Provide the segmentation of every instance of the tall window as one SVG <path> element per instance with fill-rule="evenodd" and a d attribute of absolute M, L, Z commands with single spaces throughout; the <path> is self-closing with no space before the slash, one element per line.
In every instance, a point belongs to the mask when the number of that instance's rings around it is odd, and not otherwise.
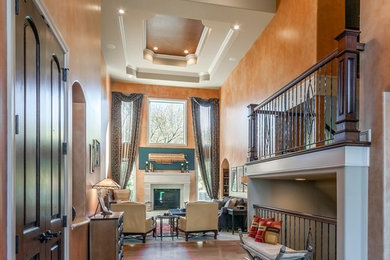
<path fill-rule="evenodd" d="M 122 132 L 121 130 L 122 149 L 121 156 L 122 154 L 121 165 L 121 175 L 125 175 L 125 174 L 128 169 L 129 159 L 128 154 L 131 142 L 132 121 L 133 117 L 133 102 L 121 102 L 121 126 Z M 129 180 L 126 184 L 125 188 L 130 190 L 130 200 L 135 201 L 136 182 L 136 178 L 135 163 L 131 169 L 131 174 Z"/>
<path fill-rule="evenodd" d="M 148 138 L 149 144 L 156 144 L 179 145 L 186 145 L 186 100 L 177 100 L 155 99 L 149 99 L 148 130 Z"/>
<path fill-rule="evenodd" d="M 210 164 L 211 156 L 211 114 L 210 115 L 211 108 L 204 106 L 200 106 L 200 126 L 202 142 L 203 146 L 202 147 L 205 162 L 206 172 L 211 172 L 211 162 Z M 198 200 L 211 200 L 207 193 L 204 180 L 203 180 L 199 170 L 197 170 Z M 209 173 L 207 176 L 207 182 L 211 184 L 211 176 Z"/>

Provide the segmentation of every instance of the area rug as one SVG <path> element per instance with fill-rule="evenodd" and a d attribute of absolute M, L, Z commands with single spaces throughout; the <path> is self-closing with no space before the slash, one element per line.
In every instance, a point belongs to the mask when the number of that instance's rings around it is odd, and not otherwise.
<path fill-rule="evenodd" d="M 146 243 L 163 243 L 182 242 L 186 242 L 185 239 L 184 233 L 180 231 L 178 237 L 174 236 L 173 238 L 168 236 L 161 238 L 159 237 L 160 233 L 160 228 L 159 223 L 157 223 L 156 232 L 156 236 L 154 239 L 151 233 L 146 237 Z M 209 232 L 204 235 L 203 233 L 195 233 L 190 235 L 189 240 L 193 242 L 202 241 L 214 240 L 214 232 Z M 237 231 L 234 235 L 230 232 L 218 232 L 217 241 L 239 241 L 239 236 Z M 126 236 L 124 240 L 124 244 L 131 244 L 142 243 L 142 240 L 140 240 L 140 235 L 139 237 L 135 236 Z M 163 234 L 167 236 L 170 232 L 170 225 L 167 223 L 163 223 Z"/>

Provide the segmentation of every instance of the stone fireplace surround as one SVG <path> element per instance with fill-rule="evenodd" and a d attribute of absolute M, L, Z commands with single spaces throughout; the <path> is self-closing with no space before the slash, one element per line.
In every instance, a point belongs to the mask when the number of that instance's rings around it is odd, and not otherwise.
<path fill-rule="evenodd" d="M 144 186 L 145 202 L 149 202 L 152 203 L 151 208 L 154 208 L 153 202 L 154 198 L 153 190 L 156 189 L 166 188 L 167 189 L 180 189 L 180 207 L 183 208 L 185 207 L 185 202 L 189 202 L 190 192 L 190 173 L 172 172 L 149 172 L 144 174 Z"/>

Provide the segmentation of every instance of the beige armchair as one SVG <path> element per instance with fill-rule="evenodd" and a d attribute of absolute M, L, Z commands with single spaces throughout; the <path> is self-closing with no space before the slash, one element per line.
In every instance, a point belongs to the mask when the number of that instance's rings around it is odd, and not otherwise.
<path fill-rule="evenodd" d="M 146 205 L 142 203 L 132 202 L 125 202 L 117 204 L 112 204 L 111 207 L 112 211 L 124 212 L 123 219 L 123 233 L 126 235 L 142 235 L 143 244 L 145 242 L 146 236 L 148 232 L 153 232 L 153 237 L 155 237 L 156 228 L 153 218 L 146 218 Z"/>
<path fill-rule="evenodd" d="M 202 233 L 210 232 L 214 232 L 214 238 L 217 239 L 218 229 L 218 203 L 212 202 L 197 202 L 193 202 L 187 203 L 186 210 L 186 217 L 179 217 L 178 229 L 185 233 L 185 238 L 188 242 L 188 237 L 190 233 L 195 233 L 204 232 Z"/>
<path fill-rule="evenodd" d="M 128 189 L 120 189 L 116 190 L 113 190 L 114 195 L 114 199 L 117 201 L 119 200 L 125 202 L 125 201 L 129 201 L 130 199 L 129 200 L 130 194 L 130 190 Z"/>

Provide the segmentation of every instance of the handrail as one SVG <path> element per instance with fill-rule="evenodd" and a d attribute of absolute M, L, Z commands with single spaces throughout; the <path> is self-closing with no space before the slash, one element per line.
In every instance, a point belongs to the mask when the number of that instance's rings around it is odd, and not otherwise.
<path fill-rule="evenodd" d="M 300 217 L 315 221 L 322 222 L 328 224 L 337 225 L 337 219 L 335 218 L 333 218 L 321 216 L 305 213 L 284 209 L 274 207 L 266 206 L 262 206 L 255 204 L 253 206 L 254 209 L 261 209 L 270 210 L 286 214 L 293 216 Z"/>
<path fill-rule="evenodd" d="M 283 87 L 258 104 L 248 104 L 248 150 L 247 161 L 249 162 L 274 158 L 290 153 L 307 150 L 342 142 L 359 143 L 358 117 L 357 102 L 358 85 L 357 73 L 358 53 L 361 49 L 358 41 L 359 31 L 351 30 L 346 30 L 335 39 L 339 42 L 338 48 Z"/>
<path fill-rule="evenodd" d="M 338 51 L 337 49 L 324 58 L 317 63 L 312 66 L 296 78 L 286 85 L 260 103 L 254 108 L 255 111 L 259 109 L 262 106 L 283 93 L 284 92 L 304 79 L 317 70 L 329 62 L 337 57 Z"/>

